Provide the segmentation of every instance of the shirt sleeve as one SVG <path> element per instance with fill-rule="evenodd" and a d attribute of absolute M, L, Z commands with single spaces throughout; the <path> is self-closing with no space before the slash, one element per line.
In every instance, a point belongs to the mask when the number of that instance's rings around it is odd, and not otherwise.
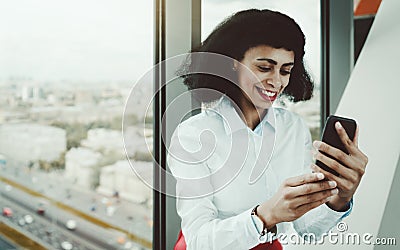
<path fill-rule="evenodd" d="M 312 233 L 318 238 L 338 224 L 341 220 L 350 214 L 353 206 L 353 200 L 351 200 L 349 209 L 347 211 L 341 212 L 336 211 L 330 208 L 325 204 L 322 205 L 308 212 L 293 222 L 294 228 L 297 232 L 301 236 L 307 233 Z M 313 162 L 311 150 L 312 148 L 312 144 L 311 135 L 309 130 L 303 120 L 301 125 L 304 127 L 305 135 L 305 146 L 303 172 L 305 173 L 312 172 L 310 167 Z"/>
<path fill-rule="evenodd" d="M 181 219 L 182 232 L 184 236 L 188 250 L 195 249 L 227 249 L 231 250 L 236 249 L 250 249 L 258 244 L 258 234 L 251 217 L 251 208 L 234 216 L 222 219 L 218 215 L 218 210 L 213 202 L 213 187 L 209 177 L 210 171 L 205 161 L 201 160 L 198 151 L 201 146 L 197 138 L 201 131 L 195 128 L 187 128 L 187 126 L 180 127 L 180 132 L 175 131 L 173 135 L 167 156 L 167 162 L 169 167 L 177 182 L 176 188 L 177 202 L 177 212 Z"/>

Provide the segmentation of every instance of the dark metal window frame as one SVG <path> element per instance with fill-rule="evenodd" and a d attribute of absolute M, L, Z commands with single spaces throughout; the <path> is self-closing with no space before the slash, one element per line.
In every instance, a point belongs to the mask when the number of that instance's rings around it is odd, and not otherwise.
<path fill-rule="evenodd" d="M 353 0 L 321 0 L 321 76 L 321 130 L 324 126 L 325 120 L 330 114 L 334 114 L 347 83 L 354 65 L 353 18 Z"/>
<path fill-rule="evenodd" d="M 153 181 L 154 185 L 153 196 L 153 249 L 163 249 L 166 244 L 165 224 L 166 220 L 165 215 L 165 195 L 158 191 L 164 184 L 165 179 L 162 175 L 162 171 L 156 165 L 165 166 L 165 147 L 160 139 L 165 128 L 160 127 L 163 110 L 165 110 L 165 87 L 155 93 L 154 105 L 153 109 L 154 119 L 153 117 L 154 140 L 153 149 L 155 161 L 154 166 L 154 177 Z M 155 65 L 164 60 L 165 60 L 165 0 L 155 0 L 155 13 L 154 17 L 155 21 L 154 38 L 154 63 Z M 165 68 L 162 67 L 155 71 L 153 89 L 156 90 L 160 88 L 161 84 L 165 78 Z"/>
<path fill-rule="evenodd" d="M 172 249 L 179 231 L 179 223 L 174 220 L 180 220 L 176 213 L 176 209 L 175 205 L 176 201 L 173 197 L 170 197 L 156 190 L 168 190 L 167 185 L 172 185 L 166 182 L 165 171 L 167 171 L 166 162 L 166 152 L 167 146 L 163 140 L 163 135 L 169 134 L 171 129 L 161 122 L 163 117 L 166 113 L 166 108 L 169 100 L 168 96 L 171 91 L 170 86 L 160 88 L 165 82 L 167 69 L 165 64 L 161 64 L 157 71 L 155 71 L 155 77 L 154 90 L 160 90 L 155 92 L 155 98 L 153 110 L 154 116 L 153 126 L 154 130 L 154 144 L 153 149 L 155 161 L 154 166 L 154 173 L 153 210 L 153 249 Z M 175 37 L 171 29 L 167 24 L 167 20 L 168 10 L 171 11 L 179 1 L 173 0 L 154 0 L 155 4 L 154 51 L 154 63 L 155 65 L 166 60 L 169 54 L 167 40 L 171 37 Z M 180 12 L 189 10 L 191 21 L 190 48 L 196 47 L 200 44 L 201 34 L 201 0 L 190 0 L 190 10 L 180 6 Z M 192 101 L 192 106 L 196 108 L 199 104 Z M 184 53 L 189 52 L 184 49 L 178 53 Z M 180 91 L 173 88 L 172 91 Z M 177 27 L 178 30 L 182 27 Z"/>

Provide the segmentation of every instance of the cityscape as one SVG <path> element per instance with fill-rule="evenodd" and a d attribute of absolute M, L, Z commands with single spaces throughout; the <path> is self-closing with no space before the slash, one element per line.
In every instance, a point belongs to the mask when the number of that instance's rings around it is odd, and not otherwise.
<path fill-rule="evenodd" d="M 6 197 L 23 197 L 32 192 L 35 200 L 32 204 L 25 204 L 25 209 L 31 207 L 35 214 L 39 204 L 55 216 L 52 220 L 62 220 L 53 214 L 73 212 L 71 216 L 81 215 L 73 221 L 78 221 L 77 230 L 86 223 L 86 228 L 99 227 L 97 220 L 114 228 L 112 232 L 104 232 L 107 242 L 94 243 L 88 238 L 87 242 L 81 243 L 77 240 L 69 240 L 80 249 L 89 244 L 97 244 L 101 246 L 112 246 L 117 249 L 151 249 L 152 233 L 152 189 L 143 182 L 142 178 L 152 180 L 152 146 L 145 143 L 152 140 L 153 130 L 147 124 L 152 124 L 152 115 L 150 111 L 144 118 L 142 111 L 147 108 L 145 102 L 139 100 L 134 104 L 138 107 L 129 111 L 124 118 L 124 129 L 125 147 L 122 138 L 122 118 L 125 104 L 131 89 L 131 83 L 79 83 L 65 81 L 55 82 L 44 82 L 27 79 L 9 79 L 0 83 L 0 154 L 3 159 L 1 166 L 1 203 L 19 202 Z M 50 244 L 54 248 L 63 249 L 62 244 L 49 237 L 43 244 Z M 149 88 L 138 90 L 152 94 L 152 84 Z M 30 191 L 14 196 L 10 192 L 22 192 L 25 188 Z M 58 208 L 54 208 L 55 204 L 62 204 Z M 22 230 L 27 229 L 17 223 Z M 134 164 L 135 172 L 131 169 Z M 32 198 L 22 200 L 34 200 Z"/>

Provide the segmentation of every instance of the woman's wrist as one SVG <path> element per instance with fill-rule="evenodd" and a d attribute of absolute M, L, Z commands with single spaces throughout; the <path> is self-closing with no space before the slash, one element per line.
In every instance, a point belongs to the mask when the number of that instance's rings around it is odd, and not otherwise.
<path fill-rule="evenodd" d="M 347 211 L 350 207 L 350 203 L 351 197 L 347 198 L 342 198 L 337 195 L 330 200 L 330 201 L 326 203 L 329 208 L 338 212 L 343 212 Z"/>
<path fill-rule="evenodd" d="M 260 218 L 263 222 L 266 229 L 267 228 L 269 230 L 271 229 L 279 223 L 274 215 L 273 210 L 265 203 L 264 203 L 257 207 L 257 213 Z"/>

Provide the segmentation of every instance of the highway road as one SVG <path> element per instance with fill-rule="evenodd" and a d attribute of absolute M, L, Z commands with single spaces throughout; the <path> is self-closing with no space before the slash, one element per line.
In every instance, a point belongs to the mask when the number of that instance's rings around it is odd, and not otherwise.
<path fill-rule="evenodd" d="M 7 166 L 0 169 L 0 176 L 6 178 L 22 185 L 27 188 L 68 206 L 78 210 L 92 217 L 105 222 L 114 227 L 123 229 L 122 231 L 129 232 L 137 237 L 132 239 L 137 243 L 142 244 L 147 249 L 151 249 L 152 231 L 152 209 L 143 204 L 132 203 L 122 199 L 118 203 L 114 198 L 101 195 L 91 190 L 83 189 L 67 181 L 63 176 L 62 171 L 45 172 L 38 169 L 33 169 L 29 172 L 27 167 L 18 162 L 8 161 Z M 113 207 L 113 214 L 107 214 L 107 209 Z M 121 230 L 112 232 L 116 235 L 121 235 Z M 95 211 L 90 210 L 95 205 Z M 83 224 L 88 221 L 83 220 Z"/>
<path fill-rule="evenodd" d="M 40 198 L 34 197 L 19 190 L 11 188 L 1 182 L 0 189 L 0 203 L 1 207 L 10 207 L 13 211 L 13 217 L 8 217 L 2 216 L 2 221 L 10 223 L 20 231 L 42 244 L 47 248 L 52 249 L 63 249 L 60 244 L 65 241 L 70 242 L 75 249 L 142 249 L 140 246 L 133 243 L 123 244 L 117 242 L 119 237 L 125 236 L 120 232 L 102 228 L 87 221 L 79 217 L 75 216 L 56 207 L 49 203 L 44 205 L 45 211 L 44 215 L 35 214 L 40 203 L 47 203 Z M 68 230 L 65 225 L 70 218 L 77 222 L 77 228 L 73 231 Z M 29 214 L 34 217 L 34 222 L 30 224 L 20 222 L 24 215 Z"/>

